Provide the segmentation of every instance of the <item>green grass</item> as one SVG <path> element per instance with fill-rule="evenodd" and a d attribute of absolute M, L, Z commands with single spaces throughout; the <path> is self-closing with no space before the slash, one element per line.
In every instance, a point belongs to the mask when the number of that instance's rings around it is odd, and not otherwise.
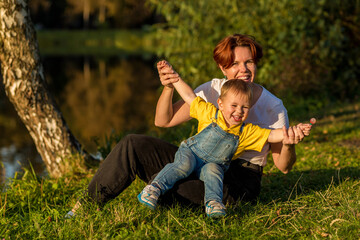
<path fill-rule="evenodd" d="M 264 171 L 263 187 L 259 200 L 254 204 L 241 202 L 235 206 L 228 207 L 226 219 L 216 220 L 207 219 L 202 208 L 190 208 L 178 205 L 170 206 L 161 206 L 154 212 L 143 207 L 136 201 L 136 196 L 146 184 L 137 179 L 126 191 L 99 211 L 97 206 L 90 204 L 80 212 L 77 218 L 65 220 L 63 217 L 76 201 L 95 172 L 91 172 L 77 176 L 66 176 L 59 179 L 37 178 L 29 170 L 20 178 L 12 180 L 0 195 L 0 238 L 11 239 L 360 239 L 360 230 L 360 103 L 329 109 L 322 114 L 310 137 L 297 146 L 298 160 L 292 171 L 286 175 L 279 172 L 270 160 Z"/>

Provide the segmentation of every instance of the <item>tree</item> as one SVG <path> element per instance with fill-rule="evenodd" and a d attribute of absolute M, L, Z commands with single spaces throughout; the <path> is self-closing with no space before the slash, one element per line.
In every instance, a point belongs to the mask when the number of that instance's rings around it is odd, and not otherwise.
<path fill-rule="evenodd" d="M 29 9 L 26 0 L 1 0 L 0 5 L 0 53 L 1 73 L 6 93 L 9 99 L 14 106 L 20 118 L 30 133 L 38 151 L 46 165 L 49 174 L 53 177 L 59 177 L 66 171 L 67 157 L 74 153 L 82 153 L 82 156 L 89 157 L 85 152 L 82 152 L 81 146 L 68 128 L 64 119 L 56 104 L 48 90 L 44 75 L 43 67 L 41 63 L 35 29 L 30 18 Z"/>
<path fill-rule="evenodd" d="M 287 102 L 297 104 L 300 98 L 312 98 L 316 100 L 310 104 L 305 102 L 306 108 L 316 105 L 320 108 L 319 102 L 328 100 L 347 99 L 352 100 L 357 99 L 360 88 L 359 80 L 360 72 L 360 47 L 359 43 L 360 35 L 360 2 L 352 0 L 323 0 L 319 1 L 305 0 L 296 1 L 282 0 L 261 0 L 257 1 L 245 0 L 240 1 L 226 0 L 185 0 L 181 1 L 173 0 L 147 0 L 157 7 L 158 12 L 164 16 L 167 22 L 156 26 L 157 38 L 160 43 L 156 47 L 158 55 L 166 57 L 183 77 L 196 86 L 215 77 L 223 77 L 212 58 L 212 50 L 221 38 L 234 33 L 239 33 L 253 35 L 263 47 L 264 58 L 259 62 L 257 82 Z"/>

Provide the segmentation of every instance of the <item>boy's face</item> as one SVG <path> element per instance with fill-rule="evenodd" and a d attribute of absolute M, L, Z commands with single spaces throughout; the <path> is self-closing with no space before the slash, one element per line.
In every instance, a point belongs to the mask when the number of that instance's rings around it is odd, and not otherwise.
<path fill-rule="evenodd" d="M 242 124 L 245 120 L 247 117 L 249 112 L 250 106 L 250 102 L 248 97 L 242 94 L 235 94 L 233 90 L 229 90 L 229 91 L 221 100 L 219 97 L 218 102 L 219 110 L 221 111 L 228 127 L 233 127 L 231 126 Z"/>

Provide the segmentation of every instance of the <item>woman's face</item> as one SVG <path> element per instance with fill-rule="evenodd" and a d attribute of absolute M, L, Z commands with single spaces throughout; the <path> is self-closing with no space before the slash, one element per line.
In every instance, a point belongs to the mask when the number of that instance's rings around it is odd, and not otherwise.
<path fill-rule="evenodd" d="M 249 47 L 245 47 L 239 46 L 234 49 L 234 52 L 235 56 L 234 61 L 230 67 L 226 69 L 221 66 L 220 67 L 223 73 L 227 78 L 228 79 L 240 79 L 247 82 L 253 82 L 255 78 L 256 74 L 256 70 L 257 68 Z"/>

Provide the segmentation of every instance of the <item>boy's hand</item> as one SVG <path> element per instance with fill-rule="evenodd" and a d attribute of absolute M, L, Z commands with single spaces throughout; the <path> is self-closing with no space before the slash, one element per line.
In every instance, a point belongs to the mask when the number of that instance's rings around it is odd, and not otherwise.
<path fill-rule="evenodd" d="M 310 133 L 312 126 L 312 124 L 305 124 L 301 123 L 297 125 L 297 128 L 300 129 L 305 136 L 308 136 Z"/>
<path fill-rule="evenodd" d="M 174 71 L 172 67 L 167 61 L 163 60 L 157 63 L 157 67 L 161 83 L 163 86 L 173 88 L 172 82 L 173 84 L 179 80 L 179 74 L 175 71 Z"/>
<path fill-rule="evenodd" d="M 288 129 L 286 129 L 285 125 L 283 128 L 283 137 L 284 135 L 283 142 L 281 142 L 285 145 L 292 145 L 297 144 L 302 141 L 304 137 L 309 135 L 312 127 L 312 124 L 306 124 L 300 123 L 296 126 L 293 126 Z"/>

